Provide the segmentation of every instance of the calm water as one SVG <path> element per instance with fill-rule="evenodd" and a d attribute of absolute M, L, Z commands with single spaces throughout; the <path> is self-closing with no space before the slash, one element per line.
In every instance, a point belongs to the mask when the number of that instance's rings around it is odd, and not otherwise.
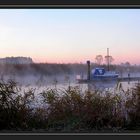
<path fill-rule="evenodd" d="M 97 87 L 94 86 L 96 85 L 90 84 L 79 84 L 75 82 L 76 83 L 71 83 L 59 84 L 59 83 L 55 85 L 51 84 L 49 86 L 49 84 L 45 86 L 31 85 L 26 86 L 22 86 L 22 91 L 24 94 L 24 91 L 28 91 L 30 89 L 34 89 L 35 97 L 34 101 L 31 106 L 34 107 L 36 107 L 40 106 L 44 107 L 44 102 L 43 104 L 42 98 L 40 94 L 41 93 L 44 91 L 49 88 L 50 89 L 56 89 L 61 92 L 58 93 L 62 94 L 61 90 L 65 90 L 68 89 L 69 86 L 76 87 L 80 89 L 82 91 L 84 91 L 81 93 L 84 93 L 85 90 L 91 90 L 89 91 L 99 90 L 104 92 L 101 93 L 106 93 L 103 91 L 109 90 L 113 94 L 118 94 L 122 96 L 124 98 L 126 98 L 124 92 L 122 92 L 122 88 L 125 92 L 126 91 L 129 89 L 133 88 L 135 86 L 136 82 L 132 82 L 130 83 L 126 82 L 118 83 L 109 84 L 105 86 L 104 85 L 104 84 L 97 85 Z M 120 85 L 121 83 L 121 87 L 120 89 Z M 102 95 L 104 96 L 106 94 Z"/>
<path fill-rule="evenodd" d="M 60 82 L 53 78 L 51 80 L 51 78 L 47 81 L 48 80 L 44 78 L 45 82 L 44 81 L 40 81 L 36 79 L 34 78 L 36 77 L 28 77 L 28 79 L 24 78 L 18 78 L 20 77 L 16 78 L 16 82 L 18 82 L 18 86 L 21 87 L 22 91 L 21 94 L 22 94 L 27 91 L 33 88 L 35 95 L 34 101 L 29 105 L 33 108 L 39 107 L 46 107 L 46 103 L 45 105 L 42 99 L 42 96 L 39 94 L 41 93 L 47 89 L 56 89 L 61 92 L 58 93 L 62 94 L 61 90 L 65 90 L 68 89 L 69 86 L 76 87 L 80 89 L 83 94 L 85 90 L 89 90 L 91 91 L 98 90 L 103 91 L 110 90 L 112 94 L 117 93 L 117 94 L 121 94 L 122 97 L 125 98 L 125 94 L 122 92 L 120 92 L 121 89 L 125 90 L 125 91 L 134 87 L 137 82 L 129 82 L 131 83 L 125 82 L 118 83 L 114 82 L 108 83 L 88 84 L 78 84 L 78 82 L 73 78 L 69 79 L 65 79 L 61 77 L 61 78 Z M 13 80 L 15 80 L 14 78 Z"/>
<path fill-rule="evenodd" d="M 76 80 L 76 75 L 68 76 L 69 75 L 48 77 L 42 76 L 32 76 L 28 75 L 30 76 L 17 77 L 19 76 L 15 77 L 11 76 L 12 77 L 7 76 L 3 77 L 3 80 L 6 81 L 10 79 L 16 81 L 19 87 L 21 87 L 22 92 L 20 93 L 22 94 L 27 91 L 31 89 L 33 89 L 35 94 L 35 98 L 31 105 L 30 106 L 34 108 L 35 107 L 41 106 L 44 107 L 43 101 L 41 95 L 39 94 L 43 92 L 41 91 L 44 91 L 49 88 L 50 89 L 56 89 L 60 91 L 60 94 L 62 94 L 61 90 L 65 90 L 68 89 L 69 86 L 75 87 L 80 89 L 83 94 L 85 90 L 87 90 L 91 91 L 98 90 L 103 91 L 110 90 L 113 95 L 115 93 L 120 94 L 124 99 L 126 95 L 122 92 L 122 88 L 125 91 L 134 87 L 137 82 L 129 82 L 131 83 L 125 82 L 117 83 L 117 82 L 103 83 L 99 83 L 93 84 L 95 83 L 89 84 L 78 84 L 78 82 Z M 136 76 L 140 76 L 138 73 Z M 84 78 L 86 78 L 85 76 Z M 120 91 L 121 89 L 121 93 Z"/>
<path fill-rule="evenodd" d="M 4 79 L 5 80 L 11 79 L 17 82 L 19 87 L 21 87 L 23 92 L 29 89 L 33 89 L 35 90 L 35 94 L 38 95 L 38 94 L 46 89 L 57 89 L 64 90 L 68 89 L 69 86 L 76 87 L 80 89 L 81 91 L 90 90 L 88 91 L 101 90 L 101 91 L 108 90 L 113 90 L 111 91 L 122 89 L 125 91 L 134 87 L 135 87 L 135 84 L 139 82 L 129 82 L 131 83 L 125 82 L 118 83 L 115 81 L 105 83 L 101 82 L 89 84 L 79 84 L 76 79 L 76 77 L 75 75 L 67 76 L 69 75 L 57 76 L 46 77 L 44 76 L 32 76 L 28 75 L 30 76 L 17 77 L 13 77 L 5 76 Z M 130 74 L 133 76 L 140 76 L 140 74 Z M 124 76 L 126 76 L 125 74 Z"/>
<path fill-rule="evenodd" d="M 134 87 L 137 82 L 133 82 L 127 83 L 129 82 L 124 82 L 118 83 L 114 81 L 105 83 L 101 82 L 89 84 L 78 84 L 77 80 L 76 79 L 76 75 L 70 75 L 72 76 L 67 75 L 59 76 L 52 76 L 48 77 L 44 76 L 34 76 L 28 75 L 30 76 L 17 77 L 19 76 L 7 76 L 3 77 L 4 81 L 11 79 L 17 82 L 19 86 L 21 86 L 26 89 L 29 88 L 35 88 L 35 89 L 40 91 L 46 89 L 46 88 L 50 88 L 55 89 L 53 88 L 62 89 L 66 89 L 70 86 L 76 86 L 83 90 L 93 90 L 97 89 L 101 90 L 108 89 L 113 89 L 111 90 L 118 88 L 116 87 L 120 88 L 120 86 L 123 90 L 127 90 Z M 140 78 L 140 74 L 138 73 L 134 73 L 136 74 L 131 74 L 131 76 L 139 76 Z M 122 75 L 125 76 L 126 76 L 126 74 Z M 85 76 L 84 78 L 86 78 Z"/>

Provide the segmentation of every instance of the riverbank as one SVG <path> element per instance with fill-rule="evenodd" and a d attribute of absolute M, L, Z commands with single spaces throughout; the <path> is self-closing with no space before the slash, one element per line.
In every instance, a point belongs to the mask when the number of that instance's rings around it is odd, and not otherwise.
<path fill-rule="evenodd" d="M 37 106 L 36 108 L 32 108 L 31 105 L 35 100 L 34 90 L 32 88 L 24 91 L 24 94 L 20 94 L 21 90 L 15 82 L 11 81 L 7 82 L 0 82 L 0 129 L 2 133 L 4 130 L 11 131 L 18 131 L 16 132 L 26 131 L 45 132 L 91 132 L 89 133 L 98 132 L 120 132 L 140 132 L 140 86 L 138 83 L 135 87 L 128 91 L 125 91 L 125 99 L 120 96 L 122 91 L 119 93 L 113 94 L 106 90 L 103 97 L 101 91 L 87 91 L 81 92 L 78 86 L 74 87 L 70 87 L 67 89 L 62 90 L 52 89 L 45 89 L 39 93 L 42 99 L 42 106 Z"/>

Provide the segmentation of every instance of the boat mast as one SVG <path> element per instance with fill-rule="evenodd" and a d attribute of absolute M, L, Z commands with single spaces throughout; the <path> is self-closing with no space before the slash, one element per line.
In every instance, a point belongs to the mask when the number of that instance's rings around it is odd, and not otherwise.
<path fill-rule="evenodd" d="M 108 68 L 108 72 L 109 70 L 109 48 L 107 48 L 107 58 Z"/>

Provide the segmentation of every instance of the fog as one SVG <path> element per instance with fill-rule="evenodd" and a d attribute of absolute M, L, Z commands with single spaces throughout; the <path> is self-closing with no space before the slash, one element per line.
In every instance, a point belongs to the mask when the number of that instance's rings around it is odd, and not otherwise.
<path fill-rule="evenodd" d="M 13 65 L 7 64 L 9 65 L 0 65 L 0 80 L 5 81 L 7 81 L 12 80 L 16 82 L 18 86 L 22 88 L 22 92 L 21 94 L 31 89 L 34 89 L 35 99 L 31 106 L 33 107 L 42 106 L 43 106 L 43 103 L 41 97 L 39 93 L 49 88 L 52 89 L 66 89 L 70 86 L 78 86 L 83 93 L 84 93 L 85 90 L 100 90 L 105 91 L 107 88 L 107 90 L 111 90 L 113 95 L 113 93 L 116 93 L 121 94 L 121 96 L 125 97 L 125 94 L 121 91 L 116 92 L 112 92 L 117 89 L 118 88 L 119 90 L 121 86 L 125 91 L 134 87 L 136 83 L 137 82 L 133 82 L 127 83 L 129 82 L 113 83 L 102 83 L 94 85 L 95 84 L 79 84 L 76 79 L 76 76 L 79 75 L 84 79 L 88 78 L 87 77 L 87 65 L 85 64 L 34 64 L 23 64 Z M 128 72 L 125 67 L 116 66 L 116 68 L 114 65 L 114 69 L 112 68 L 114 70 L 119 73 L 120 78 L 121 77 L 126 77 L 128 76 Z M 129 73 L 130 73 L 130 77 L 140 77 L 139 67 L 131 67 Z M 92 66 L 91 69 L 93 68 Z"/>
<path fill-rule="evenodd" d="M 75 75 L 66 75 L 50 76 L 37 75 L 35 76 L 31 75 L 25 76 L 9 75 L 2 75 L 0 79 L 4 81 L 12 80 L 21 85 L 25 86 L 29 85 L 42 86 L 62 84 L 68 84 L 75 83 L 76 81 L 75 77 L 77 76 Z"/>
<path fill-rule="evenodd" d="M 68 84 L 73 83 L 77 80 L 75 80 L 77 74 L 80 74 L 86 72 L 86 66 L 84 65 L 75 65 L 57 64 L 13 64 L 5 64 L 1 65 L 0 66 L 0 79 L 6 81 L 10 79 L 23 85 L 33 85 L 40 86 L 61 84 L 70 83 Z"/>
<path fill-rule="evenodd" d="M 0 79 L 4 81 L 12 80 L 18 83 L 18 85 L 25 86 L 49 87 L 61 87 L 66 87 L 70 85 L 77 85 L 77 83 L 76 76 L 79 75 L 83 78 L 86 79 L 87 77 L 87 65 L 85 64 L 52 64 L 42 63 L 40 64 L 0 64 Z M 126 67 L 125 66 L 123 67 L 119 65 L 113 65 L 112 64 L 111 69 L 116 71 L 117 72 L 118 72 L 120 77 L 126 77 L 128 76 L 128 72 Z M 140 77 L 140 67 L 138 66 L 129 66 L 129 69 L 130 77 Z M 91 64 L 91 69 L 95 67 L 97 66 L 95 64 Z M 106 66 L 101 66 L 104 67 Z"/>

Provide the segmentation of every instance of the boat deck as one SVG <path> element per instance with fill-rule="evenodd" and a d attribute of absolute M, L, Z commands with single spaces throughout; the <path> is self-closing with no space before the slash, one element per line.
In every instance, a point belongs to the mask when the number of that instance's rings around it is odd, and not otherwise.
<path fill-rule="evenodd" d="M 113 81 L 124 82 L 136 81 L 140 81 L 140 77 L 117 77 L 119 78 L 111 79 L 94 79 L 90 80 L 84 79 L 80 79 L 79 78 L 78 83 L 82 83 L 80 84 L 84 83 L 82 84 L 86 83 L 99 82 L 109 82 Z"/>

